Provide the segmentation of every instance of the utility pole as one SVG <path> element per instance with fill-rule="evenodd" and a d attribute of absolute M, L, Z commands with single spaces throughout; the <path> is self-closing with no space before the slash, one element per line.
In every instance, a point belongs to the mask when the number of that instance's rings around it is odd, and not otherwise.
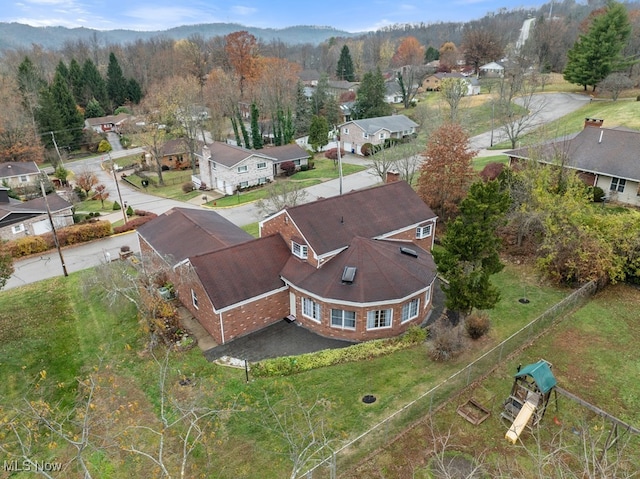
<path fill-rule="evenodd" d="M 122 200 L 119 184 L 116 172 L 114 165 L 114 162 L 112 161 L 110 153 L 109 154 L 109 159 L 111 163 L 111 167 L 114 178 L 115 183 L 116 185 L 118 196 L 121 207 L 121 209 L 123 214 L 124 224 L 126 225 L 128 221 L 125 206 Z"/>
<path fill-rule="evenodd" d="M 341 153 L 340 136 L 338 131 L 337 140 L 337 156 L 338 160 L 339 176 L 339 195 L 342 196 L 343 192 L 343 177 L 342 164 Z"/>
<path fill-rule="evenodd" d="M 63 160 L 62 160 L 61 156 L 57 143 L 55 139 L 55 136 L 53 131 L 48 132 L 51 134 L 53 143 L 58 156 L 59 160 L 61 166 L 64 166 Z"/>
<path fill-rule="evenodd" d="M 62 267 L 64 276 L 68 277 L 66 266 L 62 253 L 57 234 L 51 213 L 49 206 L 47 197 L 42 180 L 40 182 L 41 189 L 45 204 L 48 216 L 52 230 L 54 241 L 56 247 L 58 252 Z"/>

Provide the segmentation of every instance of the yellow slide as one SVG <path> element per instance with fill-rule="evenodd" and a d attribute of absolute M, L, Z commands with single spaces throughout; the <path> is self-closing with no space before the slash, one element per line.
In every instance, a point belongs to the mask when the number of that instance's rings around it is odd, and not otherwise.
<path fill-rule="evenodd" d="M 506 433 L 505 438 L 515 444 L 517 440 L 529 421 L 539 402 L 539 395 L 530 391 L 527 395 L 527 399 L 510 428 Z"/>

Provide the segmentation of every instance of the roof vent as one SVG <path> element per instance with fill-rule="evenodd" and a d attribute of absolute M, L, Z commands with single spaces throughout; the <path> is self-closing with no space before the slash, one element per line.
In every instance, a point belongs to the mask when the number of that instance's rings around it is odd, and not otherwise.
<path fill-rule="evenodd" d="M 357 268 L 352 266 L 346 266 L 344 269 L 342 276 L 342 282 L 350 284 L 353 283 L 355 276 Z"/>
<path fill-rule="evenodd" d="M 401 247 L 399 251 L 403 254 L 417 258 L 418 256 L 416 250 L 405 247 Z"/>

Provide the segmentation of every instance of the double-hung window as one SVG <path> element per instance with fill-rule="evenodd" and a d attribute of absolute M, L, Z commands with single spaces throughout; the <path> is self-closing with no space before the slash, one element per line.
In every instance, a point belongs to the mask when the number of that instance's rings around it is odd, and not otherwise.
<path fill-rule="evenodd" d="M 416 238 L 419 239 L 423 239 L 428 237 L 431 236 L 432 230 L 432 224 L 427 224 L 429 225 L 422 226 L 418 226 L 416 229 Z"/>
<path fill-rule="evenodd" d="M 621 178 L 613 177 L 611 180 L 610 191 L 620 192 L 620 193 L 624 192 L 625 184 L 626 186 L 626 180 Z"/>
<path fill-rule="evenodd" d="M 296 256 L 302 259 L 306 259 L 308 255 L 308 246 L 306 245 L 302 245 L 294 241 L 292 241 L 292 253 Z"/>
<path fill-rule="evenodd" d="M 338 309 L 331 309 L 331 326 L 336 328 L 347 329 L 355 329 L 356 325 L 356 321 L 355 317 L 356 315 L 355 311 L 342 310 Z"/>
<path fill-rule="evenodd" d="M 383 310 L 373 310 L 367 312 L 367 330 L 386 328 L 390 328 L 392 324 L 392 309 L 385 309 Z"/>
<path fill-rule="evenodd" d="M 257 169 L 265 169 L 267 167 L 266 162 L 258 162 L 256 166 L 257 166 Z"/>
<path fill-rule="evenodd" d="M 402 322 L 405 322 L 415 318 L 418 316 L 419 308 L 419 300 L 420 299 L 416 298 L 411 301 L 403 305 L 402 312 Z"/>
<path fill-rule="evenodd" d="M 12 226 L 12 232 L 13 234 L 17 234 L 22 232 L 25 231 L 25 227 L 23 223 L 20 224 Z"/>
<path fill-rule="evenodd" d="M 246 165 L 242 165 L 237 168 L 238 173 L 246 173 L 248 170 L 248 166 Z"/>
<path fill-rule="evenodd" d="M 321 322 L 321 309 L 320 304 L 308 298 L 302 298 L 302 309 L 303 315 L 317 322 Z"/>
<path fill-rule="evenodd" d="M 192 288 L 191 290 L 192 302 L 193 306 L 197 309 L 199 309 L 198 302 L 198 298 L 196 293 Z"/>

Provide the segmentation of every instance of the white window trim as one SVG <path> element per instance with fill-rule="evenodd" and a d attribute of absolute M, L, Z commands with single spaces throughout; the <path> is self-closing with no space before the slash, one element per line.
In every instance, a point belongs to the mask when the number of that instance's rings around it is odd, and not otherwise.
<path fill-rule="evenodd" d="M 610 186 L 609 190 L 615 192 L 619 193 L 623 193 L 626 186 L 626 180 L 622 178 L 614 177 L 612 177 Z M 619 188 L 621 187 L 622 189 Z"/>
<path fill-rule="evenodd" d="M 425 305 L 429 304 L 431 300 L 431 286 L 428 286 L 425 292 Z"/>
<path fill-rule="evenodd" d="M 343 128 L 343 133 L 345 134 L 349 134 L 349 129 L 347 128 Z"/>
<path fill-rule="evenodd" d="M 28 176 L 25 175 L 21 175 L 19 178 L 20 182 L 24 183 L 29 181 Z"/>
<path fill-rule="evenodd" d="M 248 166 L 246 165 L 241 166 L 237 167 L 237 172 L 240 173 L 247 173 L 248 171 Z"/>
<path fill-rule="evenodd" d="M 242 181 L 242 183 L 241 181 L 239 185 L 240 187 L 241 188 L 247 188 L 249 186 L 249 182 L 247 181 Z"/>
<path fill-rule="evenodd" d="M 366 329 L 369 331 L 373 330 L 388 329 L 392 328 L 393 322 L 393 309 L 389 308 L 387 309 L 377 310 L 373 310 L 367 311 Z M 385 326 L 370 326 L 370 314 L 379 312 L 382 311 L 386 311 L 388 315 L 388 320 L 389 324 Z"/>
<path fill-rule="evenodd" d="M 303 297 L 301 300 L 301 304 L 302 308 L 301 308 L 303 316 L 317 323 L 321 323 L 321 305 L 309 298 Z M 306 310 L 308 305 L 311 309 L 311 315 L 308 314 Z"/>
<path fill-rule="evenodd" d="M 211 168 L 214 170 L 218 169 L 217 168 L 216 163 L 212 161 L 209 163 L 211 164 Z"/>
<path fill-rule="evenodd" d="M 410 301 L 404 304 L 402 310 L 402 315 L 401 324 L 406 322 L 414 319 L 419 316 L 420 308 L 420 302 L 419 298 L 415 298 Z M 415 309 L 415 314 L 411 315 L 411 309 L 414 302 L 416 306 Z M 405 314 L 408 310 L 408 314 L 405 318 Z"/>
<path fill-rule="evenodd" d="M 423 239 L 431 236 L 432 232 L 432 224 L 427 224 L 429 225 L 419 226 L 416 229 L 416 238 L 419 239 Z"/>
<path fill-rule="evenodd" d="M 265 169 L 267 168 L 267 164 L 265 160 L 264 162 L 258 162 L 256 166 L 258 170 Z"/>
<path fill-rule="evenodd" d="M 12 233 L 14 234 L 18 234 L 25 231 L 25 227 L 23 223 L 18 224 L 20 225 L 16 225 L 12 226 Z"/>
<path fill-rule="evenodd" d="M 192 289 L 191 290 L 192 303 L 195 309 L 199 309 L 198 302 L 198 300 L 196 292 Z"/>
<path fill-rule="evenodd" d="M 331 309 L 330 326 L 337 329 L 350 330 L 356 330 L 356 313 L 355 311 L 333 308 Z M 353 313 L 353 327 L 345 325 L 346 320 L 345 313 Z M 333 323 L 334 311 L 340 312 L 341 321 L 341 325 L 337 325 Z"/>
<path fill-rule="evenodd" d="M 368 139 L 369 137 L 369 135 L 368 134 L 363 132 L 363 137 L 364 139 Z"/>
<path fill-rule="evenodd" d="M 308 257 L 308 245 L 306 245 L 300 244 L 292 240 L 292 247 L 291 249 L 293 254 L 298 257 L 302 259 L 307 259 Z M 296 249 L 298 249 L 298 252 L 296 252 Z"/>

